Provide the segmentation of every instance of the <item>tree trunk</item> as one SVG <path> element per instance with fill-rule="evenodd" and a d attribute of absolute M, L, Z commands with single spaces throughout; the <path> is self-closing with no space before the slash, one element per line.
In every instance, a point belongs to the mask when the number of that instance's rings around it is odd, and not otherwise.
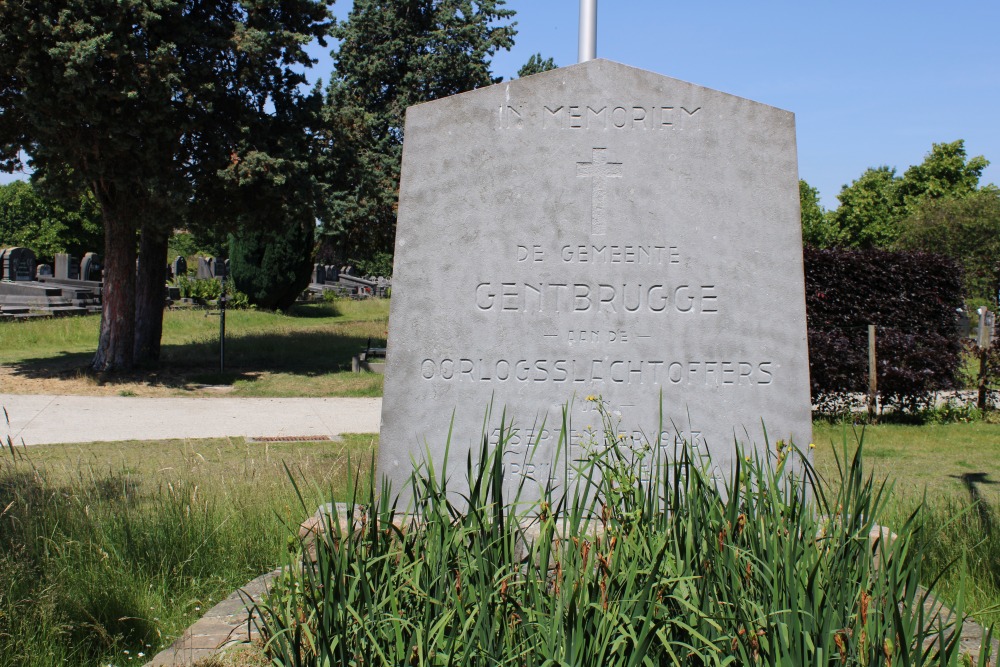
<path fill-rule="evenodd" d="M 127 210 L 122 210 L 106 201 L 101 203 L 105 235 L 102 311 L 98 348 L 91 366 L 96 371 L 113 371 L 130 369 L 133 364 L 135 321 L 136 229 Z"/>
<path fill-rule="evenodd" d="M 168 234 L 151 223 L 144 223 L 141 227 L 136 286 L 134 359 L 136 363 L 159 361 L 164 307 L 164 291 L 166 279 L 166 268 L 168 248 Z"/>

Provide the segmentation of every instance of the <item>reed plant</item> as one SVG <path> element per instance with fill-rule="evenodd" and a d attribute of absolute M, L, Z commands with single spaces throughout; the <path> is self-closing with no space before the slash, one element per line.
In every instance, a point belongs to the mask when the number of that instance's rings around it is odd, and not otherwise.
<path fill-rule="evenodd" d="M 737 455 L 728 477 L 708 477 L 705 458 L 688 446 L 655 442 L 651 448 L 623 439 L 605 411 L 604 428 L 568 488 L 547 484 L 537 501 L 504 488 L 504 446 L 516 430 L 501 417 L 499 445 L 491 448 L 485 436 L 480 450 L 467 458 L 464 484 L 457 486 L 426 463 L 416 467 L 402 496 L 411 499 L 404 511 L 389 485 L 366 484 L 343 509 L 332 505 L 314 545 L 303 544 L 304 564 L 290 564 L 261 608 L 267 650 L 275 665 L 519 665 L 855 665 L 963 665 L 958 630 L 965 614 L 961 595 L 953 610 L 931 608 L 933 587 L 921 586 L 950 564 L 932 563 L 926 556 L 939 527 L 918 508 L 895 527 L 896 535 L 880 529 L 890 490 L 864 470 L 863 449 L 837 457 L 837 479 L 825 487 L 800 451 L 783 440 Z M 652 475 L 636 475 L 638 458 L 653 456 Z M 988 632 L 975 664 L 989 665 Z"/>

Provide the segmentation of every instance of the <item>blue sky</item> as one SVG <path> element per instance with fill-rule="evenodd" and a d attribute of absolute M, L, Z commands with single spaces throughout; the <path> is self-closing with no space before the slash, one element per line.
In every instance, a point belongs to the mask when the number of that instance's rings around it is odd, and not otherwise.
<path fill-rule="evenodd" d="M 790 110 L 796 114 L 800 176 L 819 189 L 824 206 L 835 209 L 839 190 L 871 166 L 890 165 L 901 171 L 923 159 L 932 144 L 964 139 L 969 155 L 984 155 L 994 163 L 984 173 L 983 182 L 1000 183 L 1000 3 L 996 0 L 937 2 L 918 0 L 719 2 L 680 2 L 665 0 L 598 0 L 598 56 Z M 507 7 L 515 10 L 518 32 L 515 47 L 494 57 L 494 73 L 509 78 L 537 51 L 565 66 L 577 60 L 579 0 L 508 0 Z M 346 16 L 351 2 L 340 0 L 333 9 L 338 16 Z"/>
<path fill-rule="evenodd" d="M 665 0 L 598 0 L 598 56 L 790 110 L 796 114 L 800 176 L 819 189 L 824 206 L 834 208 L 840 187 L 858 177 L 867 167 L 887 164 L 901 171 L 922 160 L 933 144 L 964 138 L 969 155 L 984 155 L 994 163 L 984 173 L 983 182 L 1000 183 L 1000 2 L 990 0 L 941 2 L 886 0 L 823 2 L 806 0 L 773 2 L 673 2 Z M 513 51 L 495 58 L 495 73 L 510 76 L 536 51 L 555 58 L 558 65 L 572 64 L 577 58 L 578 0 L 510 0 L 506 5 L 517 11 L 519 35 Z"/>
<path fill-rule="evenodd" d="M 840 187 L 858 177 L 868 166 L 891 165 L 900 171 L 921 161 L 933 143 L 965 139 L 969 155 L 984 155 L 994 163 L 985 171 L 983 182 L 1000 182 L 1000 2 L 989 0 L 943 2 L 888 0 L 733 2 L 671 2 L 667 0 L 599 0 L 598 56 L 787 109 L 796 114 L 800 176 L 819 189 L 824 206 L 835 208 Z M 508 0 L 507 6 L 517 12 L 518 33 L 513 50 L 494 57 L 493 72 L 510 79 L 533 53 L 540 52 L 562 66 L 576 63 L 579 0 Z M 330 59 L 320 52 L 315 76 L 329 79 Z M 333 6 L 336 15 L 345 17 L 351 2 L 340 0 Z"/>

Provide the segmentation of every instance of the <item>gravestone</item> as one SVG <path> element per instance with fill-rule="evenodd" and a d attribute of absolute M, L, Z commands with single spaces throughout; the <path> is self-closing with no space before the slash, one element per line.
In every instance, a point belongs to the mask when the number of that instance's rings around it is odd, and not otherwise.
<path fill-rule="evenodd" d="M 35 280 L 36 260 L 34 253 L 29 249 L 21 247 L 12 247 L 5 250 L 2 261 L 4 265 L 3 274 L 4 279 L 8 281 L 19 282 L 31 282 Z"/>
<path fill-rule="evenodd" d="M 171 271 L 174 278 L 176 280 L 182 276 L 187 276 L 187 265 L 185 257 L 181 256 L 177 256 L 171 265 Z"/>
<path fill-rule="evenodd" d="M 448 471 L 454 482 L 463 478 L 468 448 L 477 454 L 485 412 L 492 402 L 493 420 L 486 435 L 492 446 L 498 441 L 497 418 L 504 409 L 516 428 L 504 455 L 507 492 L 523 481 L 526 496 L 550 479 L 564 488 L 574 475 L 559 456 L 584 460 L 601 428 L 600 407 L 629 446 L 671 456 L 684 440 L 704 456 L 710 454 L 715 477 L 725 475 L 743 448 L 763 448 L 781 437 L 805 448 L 812 435 L 794 116 L 790 112 L 605 60 L 596 60 L 412 107 L 407 110 L 378 470 L 399 492 L 417 460 L 429 453 L 440 475 L 449 428 L 453 428 Z M 558 439 L 564 406 L 568 406 L 569 446 L 561 449 Z M 639 475 L 650 476 L 648 463 L 638 463 Z"/>
<path fill-rule="evenodd" d="M 80 264 L 80 279 L 86 281 L 100 281 L 102 277 L 101 273 L 103 268 L 101 264 L 101 256 L 89 251 L 83 257 Z"/>
<path fill-rule="evenodd" d="M 324 265 L 320 264 L 314 264 L 314 266 L 311 278 L 311 283 L 316 284 L 324 284 L 326 281 L 326 276 L 325 269 Z"/>
<path fill-rule="evenodd" d="M 51 266 L 47 264 L 39 264 L 36 269 L 36 278 L 53 277 L 53 272 Z"/>
<path fill-rule="evenodd" d="M 199 279 L 209 279 L 214 278 L 215 274 L 214 263 L 215 265 L 215 259 L 211 257 L 204 257 L 198 256 L 198 265 L 196 277 Z"/>
<path fill-rule="evenodd" d="M 54 277 L 58 279 L 80 280 L 80 263 L 78 259 L 66 253 L 56 253 L 55 258 Z"/>
<path fill-rule="evenodd" d="M 6 253 L 9 248 L 0 248 L 0 281 L 7 280 L 6 271 Z"/>

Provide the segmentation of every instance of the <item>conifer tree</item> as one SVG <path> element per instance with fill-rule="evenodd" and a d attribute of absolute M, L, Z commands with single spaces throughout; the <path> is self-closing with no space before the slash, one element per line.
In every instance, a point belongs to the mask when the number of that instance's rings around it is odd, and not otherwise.
<path fill-rule="evenodd" d="M 40 0 L 36 2 L 0 2 L 0 169 L 17 170 L 25 152 L 40 182 L 63 189 L 89 189 L 101 210 L 105 238 L 103 310 L 98 349 L 91 366 L 100 371 L 130 368 L 136 358 L 157 358 L 162 320 L 162 280 L 170 228 L 190 219 L 195 204 L 220 215 L 210 224 L 236 224 L 229 212 L 237 209 L 243 186 L 257 183 L 250 171 L 271 169 L 290 158 L 257 147 L 254 129 L 265 123 L 275 132 L 297 133 L 309 93 L 302 93 L 302 67 L 311 64 L 304 46 L 327 31 L 328 11 L 322 0 Z M 245 178 L 218 185 L 219 176 L 232 172 L 236 164 Z M 138 245 L 141 253 L 137 296 L 136 263 Z M 269 146 L 282 144 L 271 136 Z"/>
<path fill-rule="evenodd" d="M 336 71 L 327 92 L 327 107 L 332 126 L 340 128 L 340 143 L 352 146 L 349 184 L 327 200 L 324 233 L 331 235 L 344 258 L 367 259 L 381 252 L 392 252 L 402 150 L 404 114 L 406 107 L 500 82 L 490 71 L 490 58 L 500 49 L 510 49 L 516 30 L 509 20 L 515 12 L 504 8 L 505 0 L 356 0 L 347 19 L 332 31 L 341 44 L 333 54 Z"/>

